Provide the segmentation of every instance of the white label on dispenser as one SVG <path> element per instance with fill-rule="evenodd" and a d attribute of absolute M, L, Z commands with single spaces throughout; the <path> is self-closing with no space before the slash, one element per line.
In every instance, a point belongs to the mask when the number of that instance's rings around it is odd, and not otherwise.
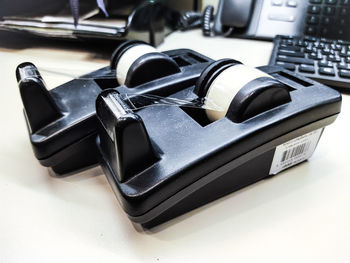
<path fill-rule="evenodd" d="M 306 160 L 311 157 L 316 147 L 322 132 L 323 128 L 321 128 L 308 133 L 303 135 L 277 146 L 274 155 L 270 170 L 270 175 L 274 175 L 288 168 Z"/>

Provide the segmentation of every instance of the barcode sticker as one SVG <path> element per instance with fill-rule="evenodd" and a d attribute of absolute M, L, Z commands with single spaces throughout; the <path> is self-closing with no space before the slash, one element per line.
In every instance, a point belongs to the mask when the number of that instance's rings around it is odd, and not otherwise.
<path fill-rule="evenodd" d="M 276 174 L 286 169 L 310 158 L 314 151 L 316 147 L 322 132 L 323 128 L 316 130 L 298 137 L 280 145 L 276 147 L 273 159 L 270 170 L 270 174 Z"/>

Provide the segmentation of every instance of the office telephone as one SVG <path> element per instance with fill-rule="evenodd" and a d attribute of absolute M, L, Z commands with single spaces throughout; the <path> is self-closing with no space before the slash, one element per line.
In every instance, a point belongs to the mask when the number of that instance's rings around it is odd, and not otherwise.
<path fill-rule="evenodd" d="M 162 52 L 140 41 L 130 41 L 119 46 L 112 56 L 110 65 L 76 79 L 50 90 L 46 89 L 44 82 L 37 68 L 31 63 L 23 63 L 17 67 L 16 75 L 24 107 L 24 112 L 34 153 L 43 166 L 50 167 L 58 174 L 67 174 L 95 165 L 101 165 L 113 190 L 123 209 L 132 221 L 148 228 L 168 220 L 262 179 L 278 173 L 309 158 L 315 149 L 324 128 L 335 120 L 340 112 L 341 96 L 337 91 L 279 67 L 250 68 L 233 59 L 213 60 L 192 50 L 179 49 Z"/>
<path fill-rule="evenodd" d="M 220 0 L 218 4 L 217 11 L 214 20 L 214 24 L 212 28 L 212 32 L 217 35 L 228 33 L 241 37 L 264 39 L 271 39 L 278 35 L 305 35 L 323 37 L 334 39 L 350 39 L 350 31 L 348 30 L 350 23 L 350 0 Z M 208 29 L 208 23 L 202 27 Z"/>

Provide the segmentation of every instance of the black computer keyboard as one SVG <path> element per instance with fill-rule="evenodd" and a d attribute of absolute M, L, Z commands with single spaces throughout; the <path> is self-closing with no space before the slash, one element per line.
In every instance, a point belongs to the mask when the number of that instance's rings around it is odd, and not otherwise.
<path fill-rule="evenodd" d="M 330 86 L 350 91 L 350 42 L 341 40 L 332 40 L 323 38 L 319 38 L 307 36 L 302 37 L 290 36 L 277 36 L 274 40 L 274 46 L 270 60 L 269 65 L 278 65 L 292 71 L 297 72 L 305 76 Z"/>

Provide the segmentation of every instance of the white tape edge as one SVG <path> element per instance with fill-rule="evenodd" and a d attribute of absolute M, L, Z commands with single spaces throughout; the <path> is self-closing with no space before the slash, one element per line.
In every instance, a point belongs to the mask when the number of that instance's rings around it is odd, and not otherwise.
<path fill-rule="evenodd" d="M 205 106 L 210 109 L 211 108 L 210 104 L 218 105 L 224 111 L 206 110 L 206 114 L 210 121 L 215 121 L 225 117 L 226 114 L 233 99 L 240 89 L 248 83 L 253 80 L 258 78 L 265 77 L 274 78 L 264 72 L 254 68 L 240 64 L 236 64 L 226 69 L 220 73 L 209 87 L 205 102 Z"/>
<path fill-rule="evenodd" d="M 116 68 L 116 75 L 118 82 L 120 85 L 124 85 L 129 70 L 132 65 L 137 59 L 146 54 L 158 51 L 153 47 L 149 45 L 145 44 L 140 44 L 132 47 L 125 51 L 122 55 L 117 63 Z"/>

